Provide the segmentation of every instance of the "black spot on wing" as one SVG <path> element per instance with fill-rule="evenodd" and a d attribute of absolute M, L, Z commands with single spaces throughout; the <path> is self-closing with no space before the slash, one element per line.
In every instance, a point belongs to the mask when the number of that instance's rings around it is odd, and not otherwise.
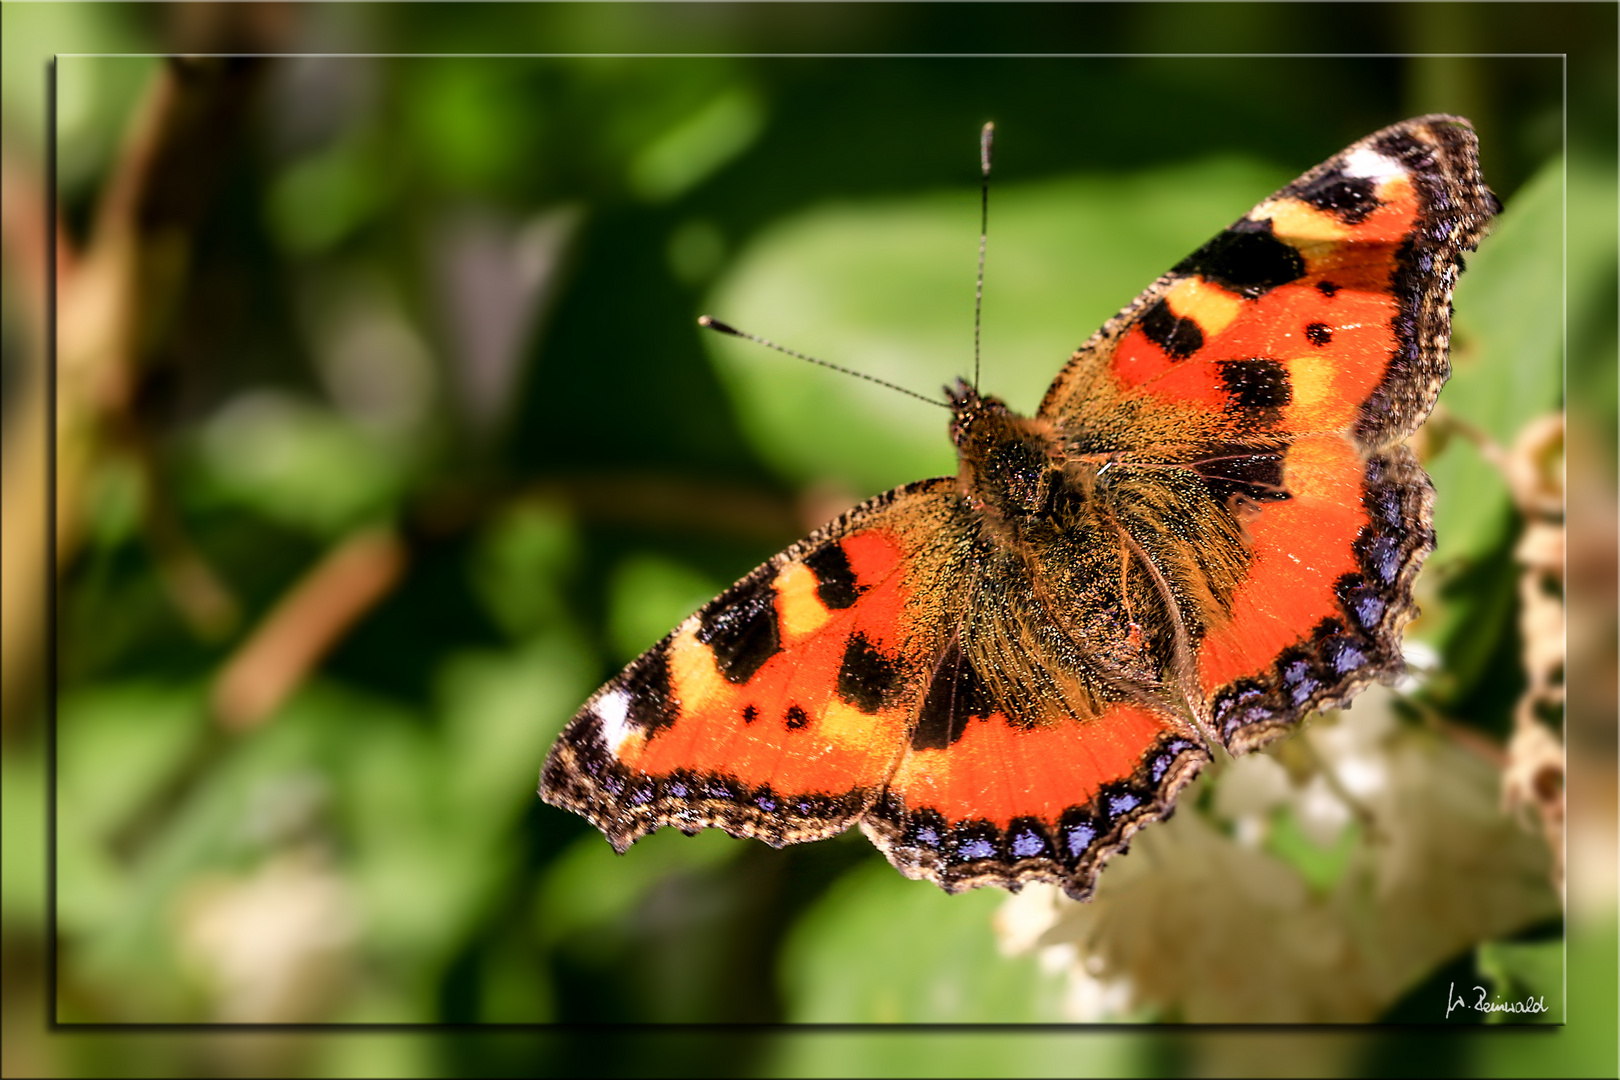
<path fill-rule="evenodd" d="M 1356 541 L 1353 548 L 1365 575 L 1378 586 L 1386 590 L 1395 586 L 1407 555 L 1403 549 L 1403 537 L 1398 534 L 1376 532 L 1370 529 L 1363 531 Z"/>
<path fill-rule="evenodd" d="M 1247 410 L 1278 410 L 1288 405 L 1293 397 L 1287 369 L 1280 361 L 1256 358 L 1222 361 L 1219 365 L 1220 374 L 1232 408 Z"/>
<path fill-rule="evenodd" d="M 1219 695 L 1212 705 L 1212 717 L 1222 740 L 1230 745 L 1237 733 L 1246 728 L 1258 728 L 1277 721 L 1279 709 L 1274 706 L 1265 688 L 1253 680 L 1246 679 L 1234 683 Z"/>
<path fill-rule="evenodd" d="M 1333 335 L 1332 329 L 1327 324 L 1319 322 L 1312 322 L 1305 327 L 1305 335 L 1312 344 L 1319 347 L 1324 347 L 1332 341 Z"/>
<path fill-rule="evenodd" d="M 845 551 L 840 543 L 834 540 L 806 556 L 804 561 L 817 579 L 817 596 L 828 609 L 844 609 L 853 605 L 865 589 L 858 584 Z"/>
<path fill-rule="evenodd" d="M 971 716 L 987 717 L 995 708 L 989 689 L 974 669 L 969 659 L 953 639 L 937 665 L 926 692 L 911 743 L 913 749 L 943 749 L 960 739 Z"/>
<path fill-rule="evenodd" d="M 610 685 L 609 691 L 595 709 L 597 716 L 608 710 L 621 711 L 623 721 L 645 732 L 650 737 L 675 723 L 678 714 L 671 687 L 666 650 L 661 644 L 639 658 Z"/>
<path fill-rule="evenodd" d="M 769 658 L 781 650 L 775 603 L 775 591 L 768 579 L 743 582 L 702 616 L 696 636 L 699 641 L 712 649 L 717 669 L 729 681 L 735 684 L 746 683 Z"/>
<path fill-rule="evenodd" d="M 1285 653 L 1276 665 L 1280 670 L 1282 687 L 1292 706 L 1297 708 L 1303 706 L 1315 693 L 1323 688 L 1323 683 L 1315 672 L 1315 656 L 1308 650 L 1300 650 L 1293 653 Z"/>
<path fill-rule="evenodd" d="M 788 707 L 785 714 L 786 727 L 790 730 L 796 730 L 804 727 L 810 722 L 807 713 L 801 706 L 796 704 Z"/>
<path fill-rule="evenodd" d="M 1425 175 L 1435 170 L 1437 165 L 1434 148 L 1404 131 L 1389 131 L 1373 143 L 1373 149 L 1383 156 L 1400 163 L 1411 172 L 1421 175 Z"/>
<path fill-rule="evenodd" d="M 1199 275 L 1207 280 L 1253 299 L 1276 287 L 1299 279 L 1305 272 L 1304 260 L 1298 250 L 1276 237 L 1270 220 L 1258 221 L 1243 219 L 1224 231 L 1173 268 L 1178 273 Z"/>
<path fill-rule="evenodd" d="M 1274 450 L 1261 450 L 1240 446 L 1215 447 L 1215 451 L 1191 463 L 1217 500 L 1224 503 L 1229 495 L 1241 494 L 1258 503 L 1284 501 L 1291 497 L 1284 486 L 1283 454 Z"/>
<path fill-rule="evenodd" d="M 897 660 L 886 655 L 876 648 L 862 632 L 851 635 L 838 672 L 837 692 L 840 698 L 866 713 L 870 714 L 891 703 L 900 684 L 900 666 Z"/>
<path fill-rule="evenodd" d="M 1342 287 L 1335 283 L 1329 280 L 1324 279 L 1316 282 L 1315 287 L 1324 297 L 1331 299 Z"/>
<path fill-rule="evenodd" d="M 1383 203 L 1375 197 L 1375 184 L 1370 178 L 1346 176 L 1342 173 L 1331 172 L 1294 191 L 1296 196 L 1319 210 L 1331 213 L 1346 225 L 1357 225 Z"/>
<path fill-rule="evenodd" d="M 1186 359 L 1202 348 L 1204 341 L 1202 330 L 1195 320 L 1178 316 L 1173 313 L 1165 300 L 1160 299 L 1145 310 L 1141 316 L 1140 325 L 1147 338 L 1160 347 L 1171 360 Z"/>
<path fill-rule="evenodd" d="M 946 837 L 950 831 L 949 824 L 943 816 L 931 808 L 921 808 L 907 812 L 902 803 L 896 802 L 890 812 L 897 819 L 905 822 L 904 842 L 908 845 L 936 854 L 943 850 Z"/>

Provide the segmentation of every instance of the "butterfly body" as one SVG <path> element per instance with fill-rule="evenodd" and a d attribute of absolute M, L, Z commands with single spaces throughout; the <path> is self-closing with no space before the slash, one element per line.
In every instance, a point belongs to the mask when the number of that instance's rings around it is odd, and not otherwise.
<path fill-rule="evenodd" d="M 1402 442 L 1426 415 L 1445 376 L 1450 294 L 1463 249 L 1473 247 L 1497 204 L 1479 179 L 1471 130 L 1454 118 L 1423 117 L 1370 136 L 1267 200 L 1156 282 L 1075 353 L 1031 418 L 961 381 L 947 392 L 959 474 L 906 485 L 861 505 L 763 565 L 683 623 L 589 700 L 558 741 L 542 772 L 542 796 L 591 818 L 620 850 L 656 827 L 709 827 L 781 844 L 829 836 L 857 822 L 902 872 L 948 888 L 1054 881 L 1076 898 L 1089 895 L 1102 862 L 1144 823 L 1163 817 L 1218 744 L 1242 754 L 1288 731 L 1304 716 L 1401 671 L 1400 630 L 1412 615 L 1411 582 L 1431 545 L 1429 481 Z"/>

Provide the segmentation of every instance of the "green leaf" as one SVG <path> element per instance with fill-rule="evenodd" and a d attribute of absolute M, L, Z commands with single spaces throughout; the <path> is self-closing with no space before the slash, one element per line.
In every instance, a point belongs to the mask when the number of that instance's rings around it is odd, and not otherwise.
<path fill-rule="evenodd" d="M 481 531 L 472 554 L 469 572 L 474 588 L 488 610 L 510 634 L 530 633 L 566 616 L 567 606 L 562 592 L 566 576 L 574 569 L 580 554 L 580 541 L 571 516 L 563 506 L 529 500 L 506 509 Z"/>
<path fill-rule="evenodd" d="M 160 59 L 154 56 L 59 56 L 55 61 L 55 107 L 48 112 L 40 101 L 37 113 L 8 110 L 8 124 L 13 116 L 25 123 L 34 115 L 49 115 L 55 121 L 56 175 L 58 190 L 71 197 L 85 191 L 111 164 L 120 150 L 124 130 L 141 107 L 160 71 Z M 77 37 L 99 40 L 104 51 L 141 51 L 140 37 L 117 23 L 123 20 L 64 12 L 50 12 L 49 20 L 58 23 L 52 40 L 60 42 L 63 30 Z M 39 66 L 21 63 L 16 79 L 29 72 L 29 87 L 18 96 L 16 84 L 6 85 L 7 104 L 33 97 L 44 82 Z M 23 34 L 37 29 L 37 17 L 20 19 Z"/>
<path fill-rule="evenodd" d="M 552 741 L 590 690 L 596 660 L 572 634 L 552 631 L 508 652 L 464 653 L 446 663 L 438 681 L 444 719 L 444 744 L 438 783 L 444 785 L 457 828 L 469 844 L 486 836 L 492 843 L 534 800 L 540 766 Z"/>
<path fill-rule="evenodd" d="M 1453 375 L 1440 395 L 1438 409 L 1506 449 L 1527 424 L 1561 408 L 1563 392 L 1563 260 L 1564 172 L 1561 158 L 1548 163 L 1514 197 L 1470 261 L 1455 293 L 1456 320 L 1452 351 Z M 1434 526 L 1437 542 L 1417 586 L 1421 617 L 1410 626 L 1411 636 L 1440 648 L 1445 660 L 1439 679 L 1428 688 L 1442 706 L 1490 729 L 1505 723 L 1505 711 L 1489 705 L 1516 692 L 1501 661 L 1511 650 L 1517 607 L 1517 568 L 1510 551 L 1518 517 L 1504 476 L 1473 439 L 1438 426 L 1443 437 L 1429 442 L 1433 451 L 1424 464 L 1435 486 Z"/>
<path fill-rule="evenodd" d="M 452 191 L 483 193 L 521 168 L 526 133 L 536 125 L 536 99 L 516 83 L 524 72 L 519 66 L 471 58 L 443 57 L 410 63 L 408 75 L 403 66 L 396 67 L 404 122 L 414 137 L 402 147 L 417 168 Z"/>
<path fill-rule="evenodd" d="M 875 857 L 868 864 L 847 874 L 799 921 L 783 951 L 780 970 L 790 1023 L 1025 1023 L 1058 1021 L 1058 978 L 1042 974 L 1034 956 L 1008 958 L 999 954 L 991 921 L 1006 895 L 992 888 L 950 895 L 930 884 L 906 879 Z"/>
<path fill-rule="evenodd" d="M 822 1029 L 810 1031 L 788 1031 L 778 1037 L 771 1060 L 762 1075 L 777 1077 L 939 1077 L 1109 1077 L 1153 1075 L 1149 1066 L 1155 1038 L 1124 1031 L 1082 1031 L 951 1029 L 845 1031 Z"/>
<path fill-rule="evenodd" d="M 729 862 L 741 854 L 747 841 L 737 840 L 716 829 L 706 829 L 690 837 L 667 827 L 640 840 L 620 856 L 602 836 L 594 832 L 575 841 L 550 869 L 541 882 L 535 900 L 534 916 L 541 938 L 592 955 L 603 955 L 628 931 L 634 909 L 671 875 L 695 872 Z"/>
<path fill-rule="evenodd" d="M 388 202 L 392 177 L 372 160 L 362 145 L 352 139 L 292 164 L 277 177 L 270 188 L 265 210 L 272 235 L 295 255 L 309 255 L 329 249 L 349 235 Z"/>
<path fill-rule="evenodd" d="M 117 684 L 66 696 L 59 707 L 58 823 L 79 837 L 103 839 L 126 822 L 181 763 L 208 725 L 201 690 L 195 686 L 169 686 L 146 682 Z"/>
<path fill-rule="evenodd" d="M 1344 876 L 1351 865 L 1361 840 L 1361 829 L 1352 823 L 1343 829 L 1331 845 L 1321 846 L 1306 835 L 1293 812 L 1283 809 L 1275 814 L 1265 844 L 1266 850 L 1291 865 L 1317 893 L 1325 893 L 1333 888 Z"/>
<path fill-rule="evenodd" d="M 1565 1019 L 1564 991 L 1565 971 L 1564 956 L 1565 944 L 1562 938 L 1548 941 L 1526 942 L 1488 942 L 1481 944 L 1475 958 L 1480 973 L 1494 984 L 1493 1002 L 1527 1004 L 1532 998 L 1540 1008 L 1534 1014 L 1491 1012 L 1488 1022 L 1499 1023 L 1525 1022 L 1560 1023 Z"/>
<path fill-rule="evenodd" d="M 630 180 L 632 189 L 645 200 L 657 202 L 675 198 L 698 184 L 748 148 L 764 129 L 765 107 L 757 92 L 738 86 L 721 93 L 642 150 L 631 163 Z"/>
<path fill-rule="evenodd" d="M 194 479 L 200 495 L 219 503 L 248 507 L 274 521 L 319 535 L 331 535 L 391 509 L 408 480 L 408 455 L 392 449 L 322 405 L 275 391 L 261 390 L 235 400 L 211 420 L 199 444 L 202 474 Z"/>
<path fill-rule="evenodd" d="M 722 586 L 707 576 L 683 564 L 651 554 L 630 556 L 615 569 L 610 585 L 609 614 L 609 631 L 617 662 L 626 663 L 657 642 L 674 627 L 721 591 Z"/>

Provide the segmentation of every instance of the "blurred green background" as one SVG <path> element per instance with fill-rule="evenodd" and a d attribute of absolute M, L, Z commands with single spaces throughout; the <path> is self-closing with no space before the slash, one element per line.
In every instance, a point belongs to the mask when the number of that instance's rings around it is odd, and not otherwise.
<path fill-rule="evenodd" d="M 6 1072 L 542 1072 L 778 1074 L 1612 1073 L 1615 1065 L 1613 466 L 1616 331 L 1614 9 L 1579 5 L 714 6 L 12 5 L 5 6 L 7 589 L 4 753 Z M 1322 725 L 1312 753 L 1353 755 L 1367 717 L 1388 721 L 1379 768 L 1408 763 L 1424 840 L 1459 856 L 1394 880 L 1381 818 L 1312 833 L 1308 794 L 1324 771 L 1296 739 L 1274 756 L 1287 793 L 1245 814 L 1235 780 L 1203 785 L 1163 841 L 1254 860 L 1298 890 L 1306 927 L 1353 928 L 1344 959 L 1320 961 L 1234 886 L 1178 900 L 1217 912 L 1208 956 L 1174 949 L 1177 896 L 1138 905 L 1159 952 L 1120 953 L 1118 916 L 1152 847 L 1112 868 L 1119 900 L 1046 923 L 993 890 L 953 897 L 898 877 L 859 835 L 781 851 L 715 834 L 656 834 L 619 858 L 589 825 L 532 794 L 549 742 L 588 693 L 717 590 L 837 510 L 885 487 L 954 468 L 940 410 L 695 328 L 700 312 L 926 393 L 971 367 L 978 125 L 998 124 L 984 325 L 986 387 L 1028 410 L 1071 350 L 1155 276 L 1283 182 L 1379 126 L 1435 110 L 1470 116 L 1505 213 L 1457 291 L 1456 375 L 1420 448 L 1437 483 L 1439 547 L 1424 578 L 1416 680 Z M 1569 1026 L 1550 1038 L 1309 1035 L 1035 1031 L 881 1036 L 762 1028 L 621 1032 L 176 1036 L 47 1033 L 39 1023 L 547 1024 L 1202 1021 L 1219 978 L 1268 990 L 1266 1019 L 1441 1023 L 1449 983 L 1568 1006 Z M 1540 717 L 1570 746 L 1569 953 L 1540 818 L 1496 806 L 1516 708 L 1556 647 L 1525 619 L 1524 537 L 1563 518 L 1513 498 L 1514 439 L 1561 409 L 1568 375 L 1572 576 L 1598 566 L 1608 590 L 1570 599 L 1569 709 Z M 32 634 L 19 552 L 45 532 L 26 448 L 43 445 L 44 249 L 55 242 L 55 587 L 50 636 Z M 1599 39 L 1604 56 L 975 58 L 746 55 L 983 50 L 1558 53 Z M 1323 991 L 1428 921 L 1457 935 L 1353 1003 Z M 47 54 L 711 51 L 729 56 L 152 58 Z M 41 231 L 52 116 L 57 236 Z M 1610 531 L 1579 533 L 1578 501 Z"/>

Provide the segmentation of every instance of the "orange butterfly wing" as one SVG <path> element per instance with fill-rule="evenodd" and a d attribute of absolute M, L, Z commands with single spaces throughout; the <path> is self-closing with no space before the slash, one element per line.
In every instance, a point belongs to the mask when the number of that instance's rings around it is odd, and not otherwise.
<path fill-rule="evenodd" d="M 848 827 L 871 807 L 891 774 L 913 723 L 915 685 L 935 643 L 916 617 L 919 590 L 949 585 L 950 533 L 958 509 L 951 480 L 931 480 L 901 488 L 868 502 L 761 566 L 694 615 L 591 698 L 561 735 L 542 772 L 541 794 L 546 800 L 589 817 L 621 851 L 642 835 L 668 824 L 689 830 L 711 826 L 778 845 L 830 836 Z"/>

